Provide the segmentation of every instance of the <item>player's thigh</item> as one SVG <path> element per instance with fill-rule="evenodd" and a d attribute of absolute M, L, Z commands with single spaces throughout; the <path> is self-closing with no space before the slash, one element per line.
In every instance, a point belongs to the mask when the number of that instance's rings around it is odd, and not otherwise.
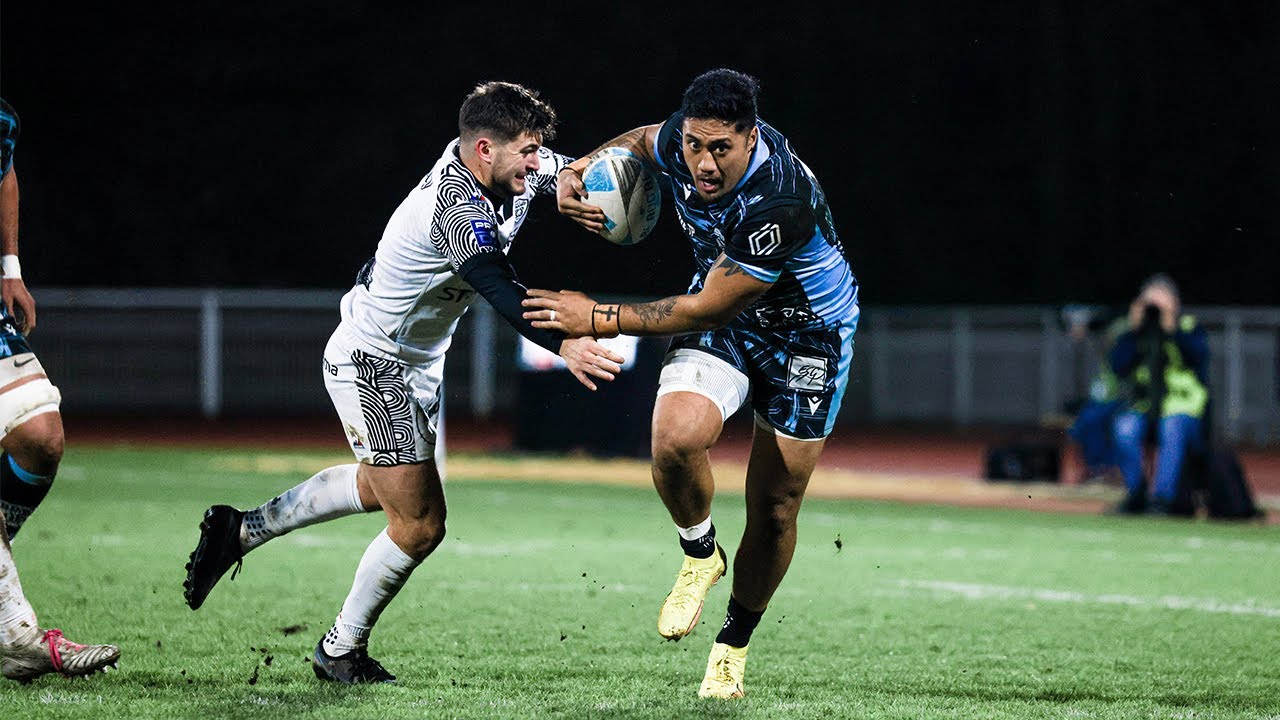
<path fill-rule="evenodd" d="M 20 344 L 14 340 L 22 340 L 21 336 L 6 332 L 3 337 L 5 349 L 23 349 L 18 355 L 0 356 L 0 430 L 3 434 L 0 446 L 16 458 L 21 466 L 36 472 L 54 469 L 50 467 L 36 468 L 56 463 L 61 456 L 64 442 L 64 433 L 59 410 L 61 397 L 58 390 L 47 377 L 38 359 L 26 348 L 24 339 Z"/>
<path fill-rule="evenodd" d="M 748 379 L 741 367 L 733 362 L 733 355 L 727 352 L 726 340 L 709 333 L 681 339 L 673 344 L 663 363 L 653 417 L 652 431 L 655 448 L 676 445 L 708 447 L 718 439 L 725 421 L 744 404 L 749 391 Z M 711 347 L 711 341 L 719 341 L 719 347 Z"/>
<path fill-rule="evenodd" d="M 369 488 L 392 525 L 429 523 L 433 525 L 443 525 L 447 514 L 443 484 L 434 461 L 426 461 L 419 463 L 384 466 L 361 464 L 357 471 L 357 482 Z"/>
<path fill-rule="evenodd" d="M 434 458 L 439 407 L 439 396 L 443 374 L 443 357 L 422 366 L 415 366 L 370 354 L 361 349 L 340 329 L 334 334 L 325 350 L 323 369 L 325 385 L 341 421 L 350 448 L 360 463 L 378 467 L 420 464 Z"/>
<path fill-rule="evenodd" d="M 27 456 L 55 461 L 60 458 L 63 452 L 65 441 L 64 429 L 60 413 L 56 407 L 51 405 L 48 409 L 27 419 L 7 434 L 0 441 L 0 448 L 14 457 L 22 467 L 29 467 L 24 461 Z"/>

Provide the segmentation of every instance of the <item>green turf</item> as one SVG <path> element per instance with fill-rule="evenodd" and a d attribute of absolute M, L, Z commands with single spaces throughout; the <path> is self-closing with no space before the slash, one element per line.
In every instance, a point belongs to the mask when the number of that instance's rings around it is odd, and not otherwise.
<path fill-rule="evenodd" d="M 655 612 L 679 562 L 674 532 L 651 489 L 451 480 L 449 537 L 385 613 L 373 639 L 373 653 L 401 678 L 396 686 L 349 688 L 316 682 L 305 659 L 339 608 L 362 550 L 382 526 L 377 515 L 344 519 L 279 538 L 250 556 L 239 579 L 221 584 L 196 614 L 181 603 L 183 569 L 202 509 L 215 501 L 250 506 L 291 485 L 331 456 L 296 454 L 268 463 L 250 453 L 71 449 L 53 494 L 14 546 L 24 585 L 43 622 L 61 626 L 73 640 L 117 642 L 125 652 L 118 672 L 81 682 L 48 676 L 28 686 L 0 682 L 0 706 L 6 717 L 661 718 L 1279 718 L 1280 702 L 1280 540 L 1271 528 L 850 501 L 807 501 L 794 565 L 753 640 L 747 671 L 747 699 L 728 704 L 699 701 L 694 694 L 728 595 L 728 582 L 714 588 L 699 632 L 679 643 L 662 642 L 654 630 Z M 742 498 L 726 495 L 717 499 L 715 518 L 729 551 L 742 527 Z"/>

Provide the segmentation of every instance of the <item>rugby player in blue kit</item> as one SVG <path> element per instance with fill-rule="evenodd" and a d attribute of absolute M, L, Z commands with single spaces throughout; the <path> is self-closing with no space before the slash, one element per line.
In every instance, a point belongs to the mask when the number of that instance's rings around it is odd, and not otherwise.
<path fill-rule="evenodd" d="M 797 515 L 809 479 L 833 426 L 846 390 L 859 311 L 858 284 L 847 262 L 822 189 L 783 135 L 757 117 L 758 81 L 744 73 L 718 68 L 696 78 L 685 91 L 681 109 L 662 123 L 636 128 L 559 171 L 557 197 L 560 211 L 594 233 L 604 228 L 605 214 L 591 203 L 581 180 L 582 171 L 606 148 L 625 148 L 668 181 L 680 223 L 693 246 L 697 272 L 687 294 L 641 303 L 598 303 L 581 292 L 530 290 L 525 315 L 536 327 L 564 331 L 571 336 L 674 335 L 662 369 L 653 417 L 652 470 L 655 486 L 677 527 L 685 557 L 675 584 L 659 612 L 658 631 L 676 641 L 696 627 L 708 591 L 727 571 L 726 555 L 716 540 L 710 513 L 714 487 L 708 452 L 721 433 L 725 420 L 750 398 L 756 425 L 746 479 L 746 526 L 732 565 L 735 571 L 726 619 L 713 645 L 699 696 L 722 698 L 741 697 L 746 655 L 751 635 L 788 568 L 795 548 Z"/>

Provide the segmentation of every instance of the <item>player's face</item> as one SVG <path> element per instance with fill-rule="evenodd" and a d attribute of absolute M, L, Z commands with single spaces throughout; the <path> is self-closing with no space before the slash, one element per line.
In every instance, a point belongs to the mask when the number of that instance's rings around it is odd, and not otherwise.
<path fill-rule="evenodd" d="M 732 123 L 716 119 L 698 119 L 686 118 L 683 122 L 683 153 L 686 164 L 694 179 L 695 187 L 700 197 L 707 201 L 713 201 L 723 196 L 736 186 L 747 170 L 757 139 L 757 131 L 755 127 L 739 132 Z"/>
<path fill-rule="evenodd" d="M 523 194 L 526 189 L 526 177 L 528 173 L 536 171 L 541 164 L 537 152 L 541 145 L 541 138 L 526 131 L 513 141 L 494 145 L 492 176 L 493 189 L 515 196 Z"/>

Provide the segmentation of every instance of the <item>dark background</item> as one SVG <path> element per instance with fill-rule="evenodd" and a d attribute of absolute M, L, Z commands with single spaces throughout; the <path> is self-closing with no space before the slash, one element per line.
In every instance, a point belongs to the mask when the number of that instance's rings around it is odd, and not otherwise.
<path fill-rule="evenodd" d="M 499 78 L 535 86 L 561 113 L 561 136 L 549 146 L 576 156 L 628 128 L 666 118 L 693 75 L 727 65 L 762 79 L 761 115 L 787 135 L 824 185 L 867 304 L 1125 301 L 1155 269 L 1173 273 L 1190 304 L 1280 304 L 1276 273 L 1280 250 L 1280 154 L 1277 150 L 1280 11 L 1274 3 L 1043 0 L 1023 3 L 878 3 L 863 8 L 799 0 L 777 7 L 639 4 L 413 4 L 328 2 L 108 4 L 6 1 L 0 14 L 0 91 L 24 120 L 17 158 L 22 194 L 22 254 L 29 285 L 115 286 L 346 287 L 375 246 L 387 217 L 456 133 L 456 107 L 475 83 Z M 616 248 L 579 230 L 543 204 L 511 254 L 524 279 L 534 285 L 651 295 L 682 290 L 692 272 L 689 254 L 668 209 L 657 234 L 635 248 Z"/>

